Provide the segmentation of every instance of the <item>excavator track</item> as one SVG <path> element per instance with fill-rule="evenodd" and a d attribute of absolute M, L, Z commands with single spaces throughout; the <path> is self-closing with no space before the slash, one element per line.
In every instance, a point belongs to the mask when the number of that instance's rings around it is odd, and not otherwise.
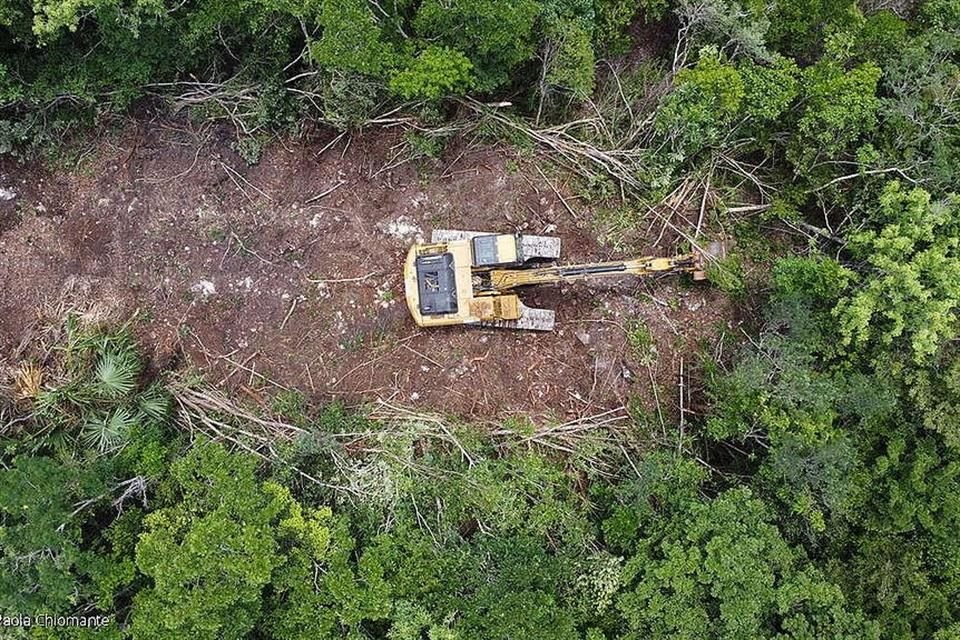
<path fill-rule="evenodd" d="M 494 328 L 541 331 L 551 331 L 555 328 L 556 320 L 556 313 L 552 310 L 528 307 L 520 303 L 521 318 L 514 320 L 501 319 L 493 321 L 487 321 L 481 322 L 481 327 Z"/>

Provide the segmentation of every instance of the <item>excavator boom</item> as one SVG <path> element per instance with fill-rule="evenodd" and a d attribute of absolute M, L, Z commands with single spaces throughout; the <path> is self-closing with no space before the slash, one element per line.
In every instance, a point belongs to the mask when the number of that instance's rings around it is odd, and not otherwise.
<path fill-rule="evenodd" d="M 506 291 L 529 285 L 566 282 L 595 277 L 632 275 L 645 276 L 667 273 L 692 272 L 696 277 L 703 272 L 694 254 L 686 254 L 669 258 L 646 257 L 626 261 L 580 264 L 527 269 L 497 269 L 490 271 L 488 276 L 491 289 L 498 291 Z"/>

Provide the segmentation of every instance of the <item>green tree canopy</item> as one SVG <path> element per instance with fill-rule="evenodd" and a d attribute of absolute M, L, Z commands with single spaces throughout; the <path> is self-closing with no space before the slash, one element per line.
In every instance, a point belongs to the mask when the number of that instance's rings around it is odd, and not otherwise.
<path fill-rule="evenodd" d="M 175 463 L 170 471 L 180 498 L 173 505 L 153 511 L 145 520 L 145 529 L 136 548 L 137 566 L 153 583 L 136 596 L 132 632 L 137 639 L 180 637 L 203 638 L 243 638 L 255 627 L 263 613 L 264 589 L 289 560 L 290 549 L 302 548 L 313 562 L 323 560 L 331 537 L 324 521 L 329 512 L 304 512 L 285 488 L 273 483 L 257 481 L 252 459 L 230 454 L 218 445 L 202 445 Z"/>
<path fill-rule="evenodd" d="M 860 348 L 871 342 L 893 347 L 906 346 L 918 362 L 934 355 L 943 343 L 957 335 L 957 309 L 960 304 L 960 255 L 958 251 L 958 208 L 953 201 L 933 202 L 929 193 L 919 188 L 906 189 L 895 180 L 886 186 L 869 218 L 872 227 L 851 236 L 850 251 L 869 267 L 860 285 L 841 300 L 837 308 L 844 343 Z"/>

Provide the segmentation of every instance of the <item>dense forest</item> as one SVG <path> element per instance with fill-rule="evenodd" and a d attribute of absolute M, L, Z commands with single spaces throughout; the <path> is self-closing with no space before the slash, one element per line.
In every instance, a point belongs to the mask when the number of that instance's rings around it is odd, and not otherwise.
<path fill-rule="evenodd" d="M 512 419 L 496 429 L 443 419 L 383 420 L 358 408 L 314 405 L 297 392 L 280 392 L 262 409 L 224 395 L 186 369 L 163 369 L 144 357 L 128 327 L 101 324 L 71 313 L 37 330 L 16 354 L 0 354 L 9 375 L 0 397 L 0 615 L 109 615 L 111 623 L 99 629 L 4 628 L 3 638 L 546 639 L 960 639 L 960 199 L 960 1 L 954 0 L 67 0 L 0 0 L 0 152 L 32 158 L 136 110 L 168 110 L 234 124 L 236 148 L 252 163 L 271 139 L 321 125 L 343 130 L 371 126 L 402 113 L 424 147 L 440 146 L 463 121 L 486 139 L 512 144 L 579 176 L 594 192 L 636 209 L 664 198 L 691 176 L 711 181 L 724 195 L 716 216 L 737 237 L 737 251 L 714 281 L 739 299 L 751 330 L 730 336 L 724 353 L 691 353 L 704 379 L 699 413 L 666 428 L 639 410 L 628 430 L 563 431 Z"/>

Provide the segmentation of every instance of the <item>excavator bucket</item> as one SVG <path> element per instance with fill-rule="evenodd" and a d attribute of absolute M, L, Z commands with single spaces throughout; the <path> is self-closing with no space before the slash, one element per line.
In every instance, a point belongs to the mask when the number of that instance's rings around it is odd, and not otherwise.
<path fill-rule="evenodd" d="M 692 273 L 693 280 L 698 281 L 706 280 L 708 276 L 706 270 L 708 265 L 711 261 L 720 260 L 726 257 L 728 248 L 728 243 L 724 241 L 716 240 L 708 243 L 706 247 L 697 247 L 694 252 L 697 268 Z"/>

